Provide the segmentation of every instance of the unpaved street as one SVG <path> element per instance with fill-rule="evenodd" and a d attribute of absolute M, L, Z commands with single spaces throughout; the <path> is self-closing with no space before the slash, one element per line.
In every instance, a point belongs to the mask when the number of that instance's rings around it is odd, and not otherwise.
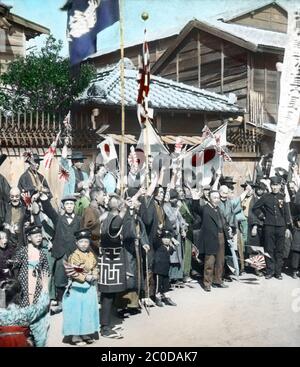
<path fill-rule="evenodd" d="M 100 347 L 131 347 L 135 346 L 156 347 L 162 346 L 169 347 L 185 346 L 190 347 L 213 346 L 259 346 L 263 347 L 272 346 L 278 347 L 283 346 L 300 347 L 300 278 L 295 280 L 284 274 L 282 281 L 275 279 L 267 280 L 247 274 L 241 277 L 239 282 L 226 283 L 230 287 L 226 289 L 212 289 L 211 293 L 204 292 L 199 284 L 194 284 L 194 288 L 177 289 L 171 292 L 172 299 L 177 303 L 177 307 L 166 306 L 162 308 L 150 308 L 150 318 L 144 310 L 141 314 L 126 318 L 123 322 L 124 329 L 123 334 L 125 339 L 117 340 L 106 339 L 102 337 L 91 346 Z M 63 343 L 61 331 L 62 314 L 51 316 L 51 325 L 48 346 L 70 346 Z"/>

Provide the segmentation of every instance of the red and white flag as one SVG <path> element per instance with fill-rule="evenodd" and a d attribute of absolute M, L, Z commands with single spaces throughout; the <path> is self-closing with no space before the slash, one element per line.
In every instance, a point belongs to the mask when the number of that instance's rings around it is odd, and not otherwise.
<path fill-rule="evenodd" d="M 251 257 L 250 258 L 245 260 L 245 262 L 249 264 L 252 267 L 258 270 L 260 270 L 266 268 L 265 256 L 259 254 Z"/>
<path fill-rule="evenodd" d="M 100 149 L 100 153 L 102 157 L 102 161 L 104 165 L 111 161 L 111 160 L 118 159 L 117 153 L 115 147 L 113 139 L 110 137 L 107 138 L 96 147 Z"/>
<path fill-rule="evenodd" d="M 70 172 L 66 169 L 64 167 L 60 166 L 59 169 L 59 179 L 64 182 L 70 181 L 69 180 L 70 176 Z"/>
<path fill-rule="evenodd" d="M 46 170 L 50 169 L 51 164 L 53 159 L 56 152 L 56 149 L 61 132 L 60 130 L 59 132 L 56 137 L 56 138 L 48 149 L 44 156 L 43 161 L 44 166 Z"/>
<path fill-rule="evenodd" d="M 227 143 L 226 136 L 227 128 L 227 124 L 223 124 L 223 125 L 213 132 L 212 132 L 206 125 L 202 131 L 202 136 L 203 140 L 202 143 L 191 149 L 186 153 L 184 159 L 185 163 L 185 167 L 189 167 L 191 165 L 192 169 L 196 171 L 198 183 L 202 185 L 207 185 L 211 182 L 213 175 L 220 167 L 220 156 L 223 156 L 224 160 L 230 160 L 229 156 L 224 150 Z"/>
<path fill-rule="evenodd" d="M 146 29 L 144 32 L 145 37 L 143 47 L 143 54 L 142 59 L 139 54 L 138 61 L 139 72 L 137 78 L 138 82 L 138 86 L 137 109 L 137 116 L 141 127 L 143 128 L 147 118 L 153 119 L 153 109 L 148 108 L 148 96 L 150 88 L 150 58 L 148 44 L 146 40 Z"/>

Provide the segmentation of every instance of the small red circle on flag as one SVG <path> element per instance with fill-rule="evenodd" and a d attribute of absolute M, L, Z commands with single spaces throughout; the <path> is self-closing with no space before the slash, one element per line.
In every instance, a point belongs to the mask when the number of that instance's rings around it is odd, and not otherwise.
<path fill-rule="evenodd" d="M 192 157 L 192 166 L 195 167 L 199 166 L 200 165 L 205 164 L 212 160 L 215 157 L 216 153 L 215 149 L 206 149 L 204 152 L 204 157 L 202 162 L 202 158 L 203 152 L 199 152 L 195 153 Z"/>
<path fill-rule="evenodd" d="M 107 155 L 109 156 L 110 152 L 110 148 L 109 144 L 105 144 L 104 146 L 104 150 Z"/>

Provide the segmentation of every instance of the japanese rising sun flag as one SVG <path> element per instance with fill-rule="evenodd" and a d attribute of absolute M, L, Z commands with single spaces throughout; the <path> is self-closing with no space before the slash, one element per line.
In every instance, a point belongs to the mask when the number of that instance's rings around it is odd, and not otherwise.
<path fill-rule="evenodd" d="M 59 132 L 56 137 L 56 138 L 48 149 L 44 156 L 43 161 L 43 162 L 45 169 L 49 169 L 51 165 L 53 159 L 56 152 L 56 149 L 59 137 L 60 137 L 61 131 L 59 131 Z"/>
<path fill-rule="evenodd" d="M 251 257 L 250 258 L 245 260 L 250 266 L 258 270 L 264 269 L 266 267 L 265 258 L 264 256 L 259 254 Z"/>
<path fill-rule="evenodd" d="M 153 119 L 153 110 L 148 107 L 148 97 L 150 85 L 150 58 L 148 44 L 146 40 L 146 30 L 144 31 L 145 37 L 143 48 L 143 56 L 138 58 L 139 62 L 138 61 L 139 66 L 138 81 L 138 86 L 137 109 L 137 115 L 139 123 L 143 128 L 147 118 Z"/>

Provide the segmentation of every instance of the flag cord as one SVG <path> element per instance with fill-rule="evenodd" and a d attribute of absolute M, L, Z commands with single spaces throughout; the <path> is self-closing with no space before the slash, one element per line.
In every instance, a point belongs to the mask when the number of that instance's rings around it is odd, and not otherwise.
<path fill-rule="evenodd" d="M 125 164 L 125 82 L 124 59 L 124 29 L 123 6 L 123 0 L 119 0 L 120 22 L 120 51 L 121 55 L 120 70 L 120 78 L 121 100 L 121 138 L 120 171 L 120 181 L 121 197 L 124 193 L 124 186 Z"/>

